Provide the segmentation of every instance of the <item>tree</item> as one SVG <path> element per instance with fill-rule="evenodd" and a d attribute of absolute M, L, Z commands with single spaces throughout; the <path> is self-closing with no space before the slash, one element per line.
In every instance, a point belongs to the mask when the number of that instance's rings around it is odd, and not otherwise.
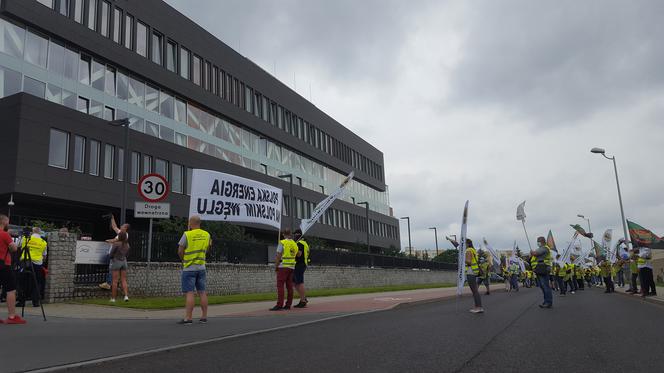
<path fill-rule="evenodd" d="M 254 240 L 254 238 L 246 234 L 244 227 L 226 222 L 210 221 L 202 221 L 201 228 L 209 232 L 212 238 L 225 240 L 240 241 Z M 156 231 L 164 233 L 177 234 L 181 234 L 188 229 L 188 222 L 186 218 L 178 217 L 173 217 L 170 219 L 159 219 L 154 224 Z"/>
<path fill-rule="evenodd" d="M 433 258 L 432 260 L 437 262 L 450 263 L 457 264 L 458 262 L 458 255 L 459 253 L 457 249 L 452 249 L 448 250 L 445 250 L 438 255 Z"/>

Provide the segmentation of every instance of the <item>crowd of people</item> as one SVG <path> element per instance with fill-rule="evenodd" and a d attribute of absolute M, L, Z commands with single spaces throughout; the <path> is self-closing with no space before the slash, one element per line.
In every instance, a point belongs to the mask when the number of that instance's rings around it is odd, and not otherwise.
<path fill-rule="evenodd" d="M 500 259 L 500 272 L 507 292 L 519 292 L 519 284 L 527 288 L 535 286 L 542 290 L 544 300 L 538 307 L 545 308 L 553 308 L 553 291 L 563 296 L 588 288 L 605 286 L 605 293 L 613 293 L 616 287 L 629 286 L 625 292 L 643 297 L 656 296 L 656 285 L 653 277 L 652 256 L 650 249 L 646 247 L 638 247 L 628 250 L 626 244 L 622 241 L 618 243 L 616 259 L 611 260 L 606 256 L 590 256 L 586 258 L 571 255 L 568 261 L 563 261 L 560 254 L 548 246 L 545 237 L 538 237 L 536 249 L 530 251 L 529 255 L 521 256 L 514 254 L 509 257 L 502 255 Z M 489 286 L 492 269 L 490 252 L 475 249 L 472 240 L 466 239 L 465 269 L 466 279 L 474 298 L 474 307 L 469 310 L 473 313 L 484 313 L 479 292 L 479 284 L 484 283 L 487 289 L 486 295 L 490 295 Z M 624 281 L 628 278 L 629 282 Z"/>

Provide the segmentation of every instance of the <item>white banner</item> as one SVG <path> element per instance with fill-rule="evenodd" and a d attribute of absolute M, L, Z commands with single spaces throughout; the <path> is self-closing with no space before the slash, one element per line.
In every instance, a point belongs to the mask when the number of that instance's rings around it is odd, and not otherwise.
<path fill-rule="evenodd" d="M 615 263 L 616 261 L 616 253 L 615 248 L 611 247 L 612 237 L 612 229 L 607 229 L 604 234 L 602 238 L 602 244 L 607 258 L 610 262 L 611 263 Z"/>
<path fill-rule="evenodd" d="M 579 233 L 575 231 L 574 233 L 571 241 L 561 256 L 560 262 L 564 264 L 568 264 L 569 262 L 570 257 L 572 253 L 572 249 L 574 246 L 578 238 Z"/>
<path fill-rule="evenodd" d="M 484 245 L 491 255 L 493 259 L 493 260 L 496 264 L 496 265 L 500 266 L 500 257 L 497 253 L 487 241 L 486 238 L 483 238 L 483 241 Z"/>
<path fill-rule="evenodd" d="M 463 213 L 461 230 L 459 243 L 458 250 L 458 267 L 457 290 L 457 296 L 461 296 L 465 280 L 465 266 L 466 244 L 467 221 L 468 215 L 468 207 L 469 201 L 466 201 Z"/>
<path fill-rule="evenodd" d="M 263 183 L 233 175 L 209 170 L 193 169 L 189 215 L 199 215 L 202 220 L 253 223 L 269 225 L 280 230 L 281 226 L 282 200 L 282 193 L 281 189 Z"/>
<path fill-rule="evenodd" d="M 319 203 L 313 210 L 309 219 L 302 219 L 300 226 L 303 235 L 314 225 L 325 212 L 332 204 L 335 200 L 342 197 L 345 191 L 347 186 L 354 176 L 354 172 L 351 172 L 343 181 L 335 192 L 331 194 Z"/>
<path fill-rule="evenodd" d="M 76 247 L 75 264 L 108 264 L 108 256 L 111 246 L 109 243 L 97 241 L 79 241 L 76 242 Z"/>
<path fill-rule="evenodd" d="M 525 205 L 526 201 L 523 201 L 522 203 L 518 205 L 517 210 L 516 216 L 517 220 L 522 221 L 524 221 L 526 217 L 525 210 Z"/>

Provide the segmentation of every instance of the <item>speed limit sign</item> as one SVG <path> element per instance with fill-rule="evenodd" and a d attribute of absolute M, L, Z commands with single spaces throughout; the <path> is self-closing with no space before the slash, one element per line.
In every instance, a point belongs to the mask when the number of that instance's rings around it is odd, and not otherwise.
<path fill-rule="evenodd" d="M 153 173 L 142 176 L 138 184 L 138 194 L 147 202 L 159 202 L 165 199 L 169 192 L 169 186 L 166 178 L 159 174 Z"/>

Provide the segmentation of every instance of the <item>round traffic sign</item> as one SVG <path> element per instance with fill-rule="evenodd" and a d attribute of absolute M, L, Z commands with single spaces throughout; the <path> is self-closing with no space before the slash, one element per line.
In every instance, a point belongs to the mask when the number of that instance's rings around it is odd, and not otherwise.
<path fill-rule="evenodd" d="M 147 202 L 159 202 L 165 199 L 169 192 L 169 185 L 165 177 L 159 174 L 153 173 L 142 176 L 138 184 L 138 194 Z"/>

